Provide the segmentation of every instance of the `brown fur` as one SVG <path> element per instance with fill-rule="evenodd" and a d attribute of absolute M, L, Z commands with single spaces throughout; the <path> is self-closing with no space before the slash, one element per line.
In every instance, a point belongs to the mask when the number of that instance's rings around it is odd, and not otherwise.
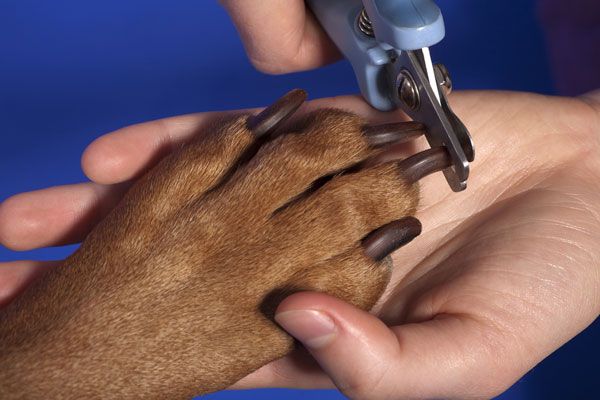
<path fill-rule="evenodd" d="M 389 264 L 372 261 L 364 255 L 359 241 L 370 231 L 388 222 L 414 213 L 417 202 L 417 187 L 406 183 L 393 165 L 384 165 L 348 174 L 336 174 L 373 154 L 361 132 L 364 121 L 352 114 L 335 110 L 323 110 L 305 117 L 295 131 L 265 144 L 248 160 L 255 139 L 246 126 L 246 115 L 216 125 L 208 134 L 174 152 L 138 181 L 112 213 L 95 228 L 82 245 L 65 263 L 36 283 L 0 314 L 0 399 L 183 399 L 224 388 L 265 364 L 290 352 L 294 341 L 270 319 L 279 300 L 297 290 L 322 290 L 369 310 L 389 280 Z M 335 176 L 319 188 L 308 191 L 320 177 Z"/>

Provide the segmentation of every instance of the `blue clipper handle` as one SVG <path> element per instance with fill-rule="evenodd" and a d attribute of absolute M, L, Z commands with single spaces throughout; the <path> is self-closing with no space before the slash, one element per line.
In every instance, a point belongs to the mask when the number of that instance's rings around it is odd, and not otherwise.
<path fill-rule="evenodd" d="M 413 50 L 434 45 L 443 39 L 445 32 L 443 18 L 439 9 L 432 0 L 364 0 L 364 6 L 362 0 L 307 0 L 307 3 L 319 21 L 339 49 L 352 65 L 363 97 L 375 108 L 384 111 L 392 110 L 397 107 L 390 92 L 395 87 L 389 80 L 387 67 L 391 62 L 395 51 L 406 50 Z M 367 10 L 376 39 L 363 33 L 358 27 L 359 16 L 364 7 Z"/>
<path fill-rule="evenodd" d="M 384 43 L 398 50 L 416 50 L 434 45 L 440 42 L 445 36 L 445 28 L 441 10 L 432 0 L 364 0 L 363 4 L 370 19 L 378 41 Z"/>

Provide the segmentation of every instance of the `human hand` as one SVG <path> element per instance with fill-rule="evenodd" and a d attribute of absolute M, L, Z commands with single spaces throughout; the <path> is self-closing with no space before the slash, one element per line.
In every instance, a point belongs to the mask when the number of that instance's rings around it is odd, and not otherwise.
<path fill-rule="evenodd" d="M 239 33 L 251 62 L 260 71 L 273 74 L 277 74 L 312 69 L 336 60 L 340 57 L 339 51 L 327 35 L 303 0 L 290 0 L 286 1 L 268 0 L 259 3 L 240 0 L 220 0 L 221 3 L 229 13 Z"/>
<path fill-rule="evenodd" d="M 280 314 L 285 311 L 320 310 L 336 320 L 336 333 L 310 351 L 338 387 L 352 398 L 489 397 L 503 390 L 534 365 L 597 318 L 600 305 L 598 228 L 600 167 L 598 122 L 600 110 L 599 102 L 551 98 L 521 93 L 453 93 L 452 105 L 474 135 L 478 153 L 467 192 L 452 194 L 440 174 L 423 180 L 420 217 L 425 231 L 415 242 L 397 253 L 392 283 L 375 311 L 380 319 L 320 294 L 300 293 L 285 300 L 279 308 L 279 322 L 304 341 L 308 332 L 292 331 L 294 314 Z M 14 249 L 28 249 L 80 241 L 119 199 L 126 185 L 171 149 L 200 130 L 212 114 L 206 113 L 167 119 L 129 127 L 97 139 L 84 153 L 83 168 L 94 183 L 72 185 L 17 195 L 0 206 L 0 242 Z M 300 351 L 294 355 L 269 364 L 239 383 L 236 387 L 280 386 L 303 387 L 329 387 L 333 382 Z M 0 266 L 0 281 L 5 301 L 24 287 L 46 264 L 24 261 Z M 356 97 L 317 100 L 312 107 L 329 106 L 348 108 L 378 123 L 397 115 L 375 112 Z"/>
<path fill-rule="evenodd" d="M 330 380 L 351 399 L 446 398 L 490 398 L 504 391 L 536 364 L 591 323 L 600 313 L 600 190 L 600 103 L 600 93 L 583 100 L 555 98 L 513 93 L 463 93 L 453 95 L 453 105 L 472 132 L 478 153 L 467 191 L 460 194 L 450 194 L 442 177 L 438 175 L 423 182 L 421 210 L 417 215 L 423 223 L 425 233 L 413 243 L 395 254 L 395 268 L 390 286 L 373 315 L 355 309 L 333 298 L 315 293 L 298 293 L 282 301 L 275 320 L 304 343 L 321 368 L 316 367 L 303 352 L 268 365 L 239 383 L 239 387 L 258 386 L 328 387 Z M 319 313 L 334 322 L 331 330 L 318 329 L 312 316 Z"/>

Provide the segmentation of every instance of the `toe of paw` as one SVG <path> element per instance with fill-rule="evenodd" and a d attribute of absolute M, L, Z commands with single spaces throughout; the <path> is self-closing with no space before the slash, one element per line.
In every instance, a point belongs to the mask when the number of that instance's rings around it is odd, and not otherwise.
<path fill-rule="evenodd" d="M 338 204 L 342 204 L 349 214 L 361 220 L 363 224 L 371 228 L 371 224 L 377 224 L 386 223 L 398 218 L 414 214 L 419 200 L 419 191 L 417 185 L 407 183 L 399 173 L 396 166 L 388 164 L 365 170 L 355 174 L 334 178 L 330 187 L 332 199 Z"/>
<path fill-rule="evenodd" d="M 366 155 L 368 144 L 363 134 L 362 129 L 365 123 L 363 119 L 357 115 L 343 110 L 333 109 L 322 109 L 309 114 L 302 122 L 300 128 L 300 132 L 304 134 L 306 140 L 312 142 L 314 146 L 332 151 L 337 150 L 346 153 L 353 152 L 362 156 Z"/>

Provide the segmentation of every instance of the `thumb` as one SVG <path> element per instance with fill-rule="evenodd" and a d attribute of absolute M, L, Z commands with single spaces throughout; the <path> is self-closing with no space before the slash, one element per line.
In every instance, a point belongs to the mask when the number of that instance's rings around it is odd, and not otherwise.
<path fill-rule="evenodd" d="M 500 341 L 493 341 L 492 351 L 489 341 L 491 335 L 478 322 L 462 315 L 446 315 L 423 322 L 389 328 L 375 316 L 333 297 L 321 293 L 301 292 L 290 296 L 281 303 L 274 318 L 280 326 L 302 343 L 340 390 L 351 399 L 448 398 L 490 398 L 502 392 L 518 377 L 504 371 L 498 371 L 498 359 L 501 353 Z"/>
<path fill-rule="evenodd" d="M 342 392 L 352 399 L 367 399 L 385 398 L 391 388 L 382 380 L 393 361 L 399 356 L 399 344 L 396 336 L 384 323 L 374 316 L 340 300 L 320 293 L 303 292 L 295 294 L 285 299 L 280 305 L 275 316 L 276 322 L 289 333 L 302 343 Z"/>

